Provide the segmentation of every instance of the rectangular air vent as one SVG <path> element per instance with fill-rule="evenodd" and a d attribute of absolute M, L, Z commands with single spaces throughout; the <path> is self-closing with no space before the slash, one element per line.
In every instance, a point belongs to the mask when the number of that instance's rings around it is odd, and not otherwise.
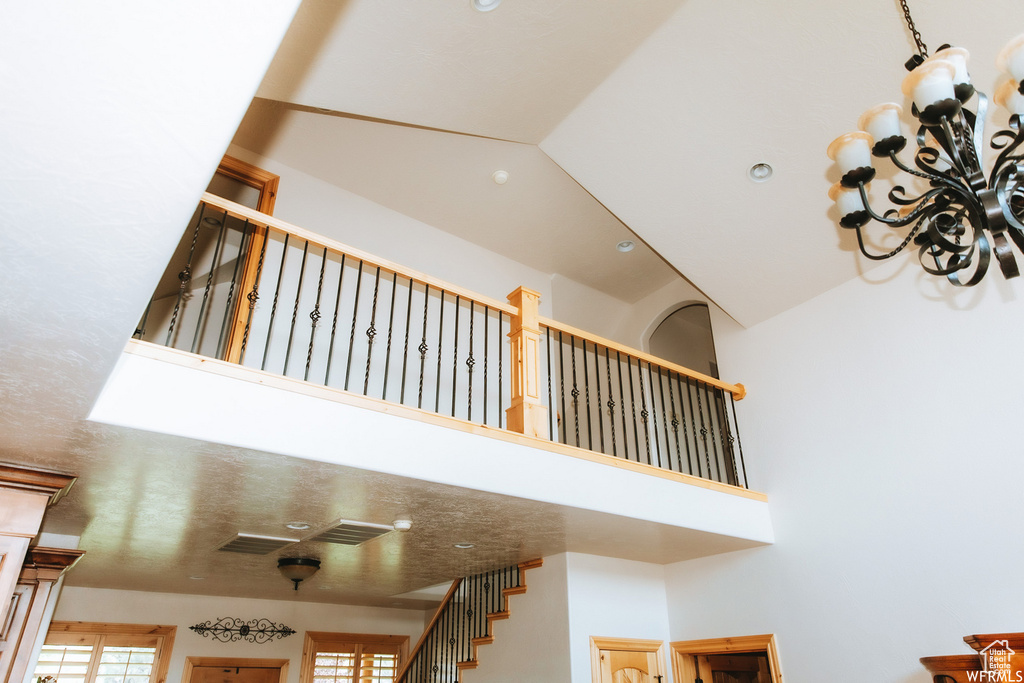
<path fill-rule="evenodd" d="M 223 551 L 248 554 L 265 555 L 278 550 L 288 545 L 298 542 L 299 539 L 285 538 L 256 535 L 252 534 L 239 533 L 221 545 L 216 549 Z"/>
<path fill-rule="evenodd" d="M 307 540 L 346 545 L 357 545 L 385 534 L 393 530 L 393 526 L 367 523 L 348 520 L 341 520 L 330 528 L 320 532 Z"/>

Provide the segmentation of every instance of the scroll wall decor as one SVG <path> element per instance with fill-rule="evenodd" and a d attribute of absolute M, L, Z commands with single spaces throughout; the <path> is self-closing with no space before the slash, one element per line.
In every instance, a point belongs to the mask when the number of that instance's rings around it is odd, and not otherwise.
<path fill-rule="evenodd" d="M 267 619 L 262 618 L 245 621 L 239 618 L 224 617 L 212 622 L 210 620 L 188 627 L 193 631 L 205 637 L 211 637 L 215 640 L 222 642 L 236 642 L 242 640 L 253 643 L 260 644 L 269 642 L 277 638 L 281 639 L 297 632 L 284 624 L 277 624 Z"/>

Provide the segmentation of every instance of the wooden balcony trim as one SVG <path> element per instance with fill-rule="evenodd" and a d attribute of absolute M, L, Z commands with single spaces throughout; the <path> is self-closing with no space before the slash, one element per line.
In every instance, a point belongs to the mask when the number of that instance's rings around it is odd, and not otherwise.
<path fill-rule="evenodd" d="M 497 428 L 349 392 L 205 357 L 147 342 L 133 339 L 126 344 L 125 352 L 147 358 L 214 373 L 222 376 L 280 389 L 356 407 L 406 418 L 576 458 L 753 500 L 767 502 L 767 496 L 763 493 L 600 453 L 538 437 L 524 435 Z"/>
<path fill-rule="evenodd" d="M 735 400 L 740 400 L 746 396 L 746 388 L 741 384 L 729 384 L 721 380 L 659 358 L 650 354 L 601 337 L 546 317 L 540 316 L 539 321 L 541 325 L 597 344 L 672 371 L 707 384 L 724 390 L 732 394 Z"/>
<path fill-rule="evenodd" d="M 201 200 L 205 203 L 221 209 L 238 218 L 246 219 L 253 223 L 287 233 L 312 244 L 345 254 L 350 258 L 357 259 L 408 278 L 436 289 L 471 300 L 512 316 L 518 311 L 509 304 L 469 290 L 382 258 L 332 239 L 328 238 L 287 222 L 209 193 L 204 193 Z"/>

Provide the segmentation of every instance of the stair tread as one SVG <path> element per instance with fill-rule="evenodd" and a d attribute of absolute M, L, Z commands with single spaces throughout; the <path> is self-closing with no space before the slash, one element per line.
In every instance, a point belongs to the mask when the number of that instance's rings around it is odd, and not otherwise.
<path fill-rule="evenodd" d="M 487 614 L 486 617 L 489 620 L 509 619 L 511 612 L 505 609 L 504 611 L 492 612 Z"/>
<path fill-rule="evenodd" d="M 521 594 L 527 592 L 527 586 L 521 585 L 522 586 L 509 587 L 503 589 L 503 593 L 506 595 Z"/>
<path fill-rule="evenodd" d="M 478 665 L 478 661 L 471 659 L 457 662 L 456 666 L 458 670 L 476 668 Z"/>

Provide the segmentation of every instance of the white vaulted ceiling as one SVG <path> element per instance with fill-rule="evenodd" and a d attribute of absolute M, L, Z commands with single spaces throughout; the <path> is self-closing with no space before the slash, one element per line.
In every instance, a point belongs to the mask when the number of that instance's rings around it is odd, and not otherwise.
<path fill-rule="evenodd" d="M 610 211 L 610 222 L 621 222 L 740 323 L 751 326 L 856 276 L 871 263 L 858 258 L 851 236 L 838 228 L 826 192 L 834 177 L 824 150 L 834 137 L 853 128 L 861 111 L 884 100 L 904 101 L 899 87 L 912 46 L 897 0 L 856 3 L 766 0 L 665 0 L 632 4 L 618 0 L 507 0 L 490 13 L 474 12 L 468 0 L 423 0 L 416 2 L 305 0 L 258 93 L 259 97 L 344 115 L 430 128 L 441 177 L 432 181 L 431 194 L 441 191 L 448 214 L 415 201 L 415 179 L 402 180 L 398 165 L 408 159 L 408 133 L 386 126 L 372 152 L 354 146 L 343 163 L 381 167 L 380 179 L 345 180 L 343 171 L 319 173 L 355 192 L 490 248 L 508 223 L 507 207 L 497 203 L 477 207 L 471 230 L 459 215 L 465 202 L 478 202 L 461 181 L 463 149 L 495 144 L 469 135 L 535 145 L 543 152 L 518 168 L 517 177 L 548 177 L 555 163 L 596 200 L 586 211 Z M 986 17 L 1002 17 L 1003 30 L 984 17 L 965 16 L 963 3 L 941 0 L 915 7 L 917 24 L 933 51 L 946 41 L 972 50 L 972 74 L 981 89 L 992 93 L 996 84 L 994 61 L 998 48 L 1024 27 L 1024 9 L 1013 0 L 985 3 Z M 572 260 L 578 271 L 598 255 L 564 250 L 544 239 L 545 221 L 525 220 L 519 229 L 536 245 L 534 254 L 509 254 L 542 270 L 552 262 Z M 556 204 L 551 195 L 569 192 L 567 184 L 530 187 L 531 205 Z M 589 230 L 569 219 L 560 229 L 565 244 L 588 244 Z M 762 185 L 749 181 L 746 170 L 762 160 L 774 166 L 775 178 Z M 628 302 L 664 283 L 663 270 L 646 286 L 634 283 L 619 295 Z M 310 139 L 326 144 L 323 125 L 314 132 L 304 127 Z M 315 168 L 326 160 L 313 154 L 306 161 Z M 612 271 L 608 277 L 629 280 L 627 273 Z M 569 275 L 607 292 L 607 286 Z M 448 194 L 437 188 L 452 179 Z"/>

